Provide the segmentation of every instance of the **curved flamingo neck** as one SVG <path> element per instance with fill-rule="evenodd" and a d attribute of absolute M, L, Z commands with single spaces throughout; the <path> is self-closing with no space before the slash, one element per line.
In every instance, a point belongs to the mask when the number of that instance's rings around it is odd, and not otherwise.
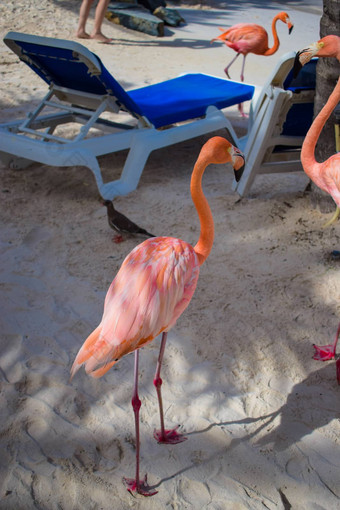
<path fill-rule="evenodd" d="M 273 18 L 272 23 L 272 33 L 274 41 L 273 45 L 272 47 L 267 49 L 265 53 L 262 55 L 266 56 L 269 56 L 273 54 L 278 50 L 279 46 L 279 41 L 276 29 L 276 24 L 279 18 L 279 15 L 277 15 Z"/>
<path fill-rule="evenodd" d="M 207 200 L 202 189 L 202 177 L 206 168 L 211 161 L 208 154 L 204 154 L 199 157 L 194 167 L 191 179 L 190 187 L 192 199 L 197 211 L 199 217 L 201 230 L 200 231 L 200 236 L 198 241 L 194 248 L 199 260 L 201 266 L 209 254 L 213 245 L 214 237 L 214 225 L 212 213 Z"/>
<path fill-rule="evenodd" d="M 317 141 L 324 126 L 340 99 L 340 78 L 338 81 L 333 91 L 329 97 L 327 102 L 314 120 L 307 134 L 302 146 L 301 155 L 301 162 L 305 172 L 318 186 L 324 189 L 320 177 L 319 170 L 322 163 L 318 163 L 315 158 L 315 149 Z"/>

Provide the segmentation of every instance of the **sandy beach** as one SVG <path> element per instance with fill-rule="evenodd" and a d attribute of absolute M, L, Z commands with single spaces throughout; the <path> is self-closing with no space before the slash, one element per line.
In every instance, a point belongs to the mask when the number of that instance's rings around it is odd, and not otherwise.
<path fill-rule="evenodd" d="M 160 343 L 158 339 L 140 351 L 141 437 L 141 472 L 158 492 L 153 498 L 131 497 L 121 480 L 134 475 L 135 452 L 133 412 L 131 406 L 134 355 L 126 356 L 100 380 L 88 377 L 82 369 L 70 383 L 69 372 L 78 349 L 101 319 L 105 294 L 123 259 L 143 238 L 124 236 L 124 242 L 115 243 L 91 172 L 84 167 L 58 168 L 34 164 L 22 171 L 1 167 L 1 231 L 0 450 L 0 510 L 124 510 L 128 509 L 169 510 L 337 510 L 340 504 L 340 407 L 334 360 L 322 363 L 313 360 L 313 344 L 332 344 L 339 321 L 340 261 L 331 259 L 331 251 L 340 249 L 339 223 L 325 229 L 326 216 L 311 207 L 309 194 L 304 191 L 309 179 L 302 173 L 257 177 L 249 195 L 241 200 L 231 189 L 233 175 L 230 166 L 211 165 L 204 176 L 204 189 L 214 216 L 216 235 L 213 249 L 201 272 L 195 296 L 169 335 L 162 374 L 167 427 L 179 425 L 189 440 L 177 446 L 158 445 L 152 435 L 159 423 L 157 396 L 152 382 Z M 111 46 L 88 40 L 80 42 L 99 56 L 110 72 L 128 89 L 174 77 L 184 72 L 197 71 L 224 77 L 223 69 L 234 55 L 231 50 L 209 41 L 224 27 L 246 20 L 261 24 L 269 30 L 272 17 L 282 9 L 282 2 L 263 6 L 261 2 L 219 2 L 199 5 L 173 4 L 187 22 L 175 28 L 167 27 L 161 39 L 104 21 L 103 32 L 115 40 Z M 208 135 L 151 153 L 137 190 L 115 200 L 116 208 L 153 234 L 174 236 L 195 244 L 199 235 L 199 223 L 189 192 L 190 175 L 196 158 Z M 46 93 L 46 84 L 15 56 L 1 41 L 9 30 L 75 40 L 80 0 L 7 0 L 0 8 L 1 122 L 24 116 Z M 318 39 L 322 2 L 285 2 L 295 27 L 290 37 L 284 25 L 278 27 L 281 44 L 278 52 L 270 58 L 248 55 L 244 80 L 260 86 L 282 55 Z M 126 154 L 102 156 L 100 163 L 107 175 L 119 174 Z M 241 57 L 231 69 L 231 77 L 239 80 Z M 228 113 L 237 125 L 243 127 L 235 106 Z"/>

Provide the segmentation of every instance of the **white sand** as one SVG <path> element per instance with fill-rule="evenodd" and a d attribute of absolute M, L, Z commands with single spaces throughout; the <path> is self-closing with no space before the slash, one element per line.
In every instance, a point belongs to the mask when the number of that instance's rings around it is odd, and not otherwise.
<path fill-rule="evenodd" d="M 55 168 L 35 164 L 21 172 L 2 167 L 1 298 L 2 318 L 0 352 L 0 508 L 5 510 L 158 509 L 251 509 L 336 510 L 340 505 L 339 394 L 334 361 L 323 363 L 312 361 L 313 343 L 332 343 L 339 319 L 340 265 L 329 258 L 330 251 L 340 247 L 338 225 L 324 230 L 325 217 L 310 207 L 309 197 L 302 193 L 308 181 L 303 174 L 257 178 L 249 197 L 241 201 L 231 190 L 232 172 L 219 165 L 208 168 L 203 185 L 212 209 L 217 233 L 212 253 L 202 269 L 195 297 L 169 336 L 162 375 L 167 426 L 181 424 L 189 439 L 179 446 L 159 446 L 151 436 L 158 423 L 157 399 L 152 382 L 158 353 L 159 340 L 142 350 L 140 376 L 142 457 L 141 469 L 160 493 L 149 499 L 131 497 L 122 483 L 122 477 L 134 475 L 134 428 L 131 404 L 133 355 L 125 357 L 102 379 L 94 380 L 81 371 L 69 385 L 69 370 L 78 349 L 100 320 L 105 293 L 125 255 L 141 240 L 132 237 L 115 245 L 91 172 L 84 168 Z M 110 46 L 86 40 L 84 44 L 100 56 L 107 67 L 128 89 L 193 70 L 224 76 L 223 69 L 233 55 L 231 50 L 208 43 L 221 27 L 248 19 L 269 27 L 278 5 L 260 9 L 243 2 L 223 11 L 193 8 L 178 9 L 189 24 L 167 31 L 163 39 L 128 30 L 105 21 L 103 31 L 116 42 Z M 114 201 L 118 209 L 156 235 L 175 235 L 195 244 L 200 228 L 189 194 L 190 171 L 207 136 L 151 154 L 137 191 Z M 1 37 L 11 30 L 73 39 L 80 1 L 8 0 L 1 7 Z M 18 117 L 31 109 L 45 93 L 45 85 L 1 43 L 1 121 Z M 282 44 L 277 54 L 268 59 L 250 55 L 246 67 L 246 80 L 260 85 L 281 55 L 318 39 L 319 12 L 287 7 L 296 28 L 289 38 L 284 26 L 278 26 Z M 101 158 L 101 166 L 111 174 L 120 169 L 124 156 L 117 154 Z M 241 58 L 232 69 L 232 77 L 239 78 Z"/>

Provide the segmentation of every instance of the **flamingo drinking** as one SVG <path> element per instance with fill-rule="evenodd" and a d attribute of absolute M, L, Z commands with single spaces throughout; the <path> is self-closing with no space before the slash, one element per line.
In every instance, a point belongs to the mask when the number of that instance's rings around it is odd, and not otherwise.
<path fill-rule="evenodd" d="M 139 348 L 146 345 L 162 332 L 162 339 L 154 381 L 158 398 L 160 414 L 160 430 L 153 433 L 158 442 L 176 444 L 186 439 L 175 430 L 165 430 L 161 390 L 162 380 L 160 375 L 165 346 L 168 332 L 188 305 L 194 293 L 199 275 L 199 269 L 210 253 L 214 237 L 214 227 L 212 213 L 202 190 L 202 175 L 209 164 L 221 164 L 231 162 L 236 172 L 244 165 L 243 155 L 224 138 L 214 136 L 203 146 L 194 167 L 191 179 L 191 196 L 198 213 L 201 228 L 199 239 L 195 247 L 177 238 L 165 237 L 150 238 L 134 248 L 126 258 L 111 285 L 105 299 L 103 316 L 99 325 L 89 336 L 77 354 L 71 370 L 71 378 L 84 363 L 87 374 L 96 377 L 102 376 L 125 354 L 135 351 L 135 361 L 134 384 L 132 403 L 135 419 L 136 443 L 136 473 L 134 479 L 123 479 L 129 491 L 148 496 L 155 494 L 147 484 L 147 476 L 141 481 L 139 471 L 140 446 L 139 429 L 139 414 L 141 403 L 138 394 L 138 372 Z"/>

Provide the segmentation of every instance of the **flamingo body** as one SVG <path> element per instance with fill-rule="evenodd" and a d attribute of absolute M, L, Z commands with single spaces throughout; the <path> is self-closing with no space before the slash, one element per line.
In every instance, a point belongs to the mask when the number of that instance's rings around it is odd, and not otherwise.
<path fill-rule="evenodd" d="M 122 264 L 107 293 L 104 305 L 104 313 L 100 324 L 84 343 L 75 360 L 71 372 L 72 376 L 84 362 L 86 372 L 94 377 L 99 377 L 106 373 L 121 357 L 149 343 L 163 331 L 167 331 L 171 328 L 188 305 L 194 293 L 199 275 L 199 262 L 198 257 L 191 245 L 179 239 L 168 237 L 160 237 L 146 240 L 131 251 Z"/>
<path fill-rule="evenodd" d="M 340 206 L 340 153 L 337 153 L 328 158 L 327 160 L 322 163 L 317 165 L 313 170 L 318 172 L 314 177 L 314 182 L 323 190 L 331 195 L 334 201 L 339 208 Z"/>
<path fill-rule="evenodd" d="M 216 38 L 223 41 L 228 46 L 238 53 L 245 55 L 251 53 L 262 55 L 269 49 L 268 42 L 268 35 L 266 30 L 261 26 L 256 24 L 240 23 L 233 26 Z"/>

